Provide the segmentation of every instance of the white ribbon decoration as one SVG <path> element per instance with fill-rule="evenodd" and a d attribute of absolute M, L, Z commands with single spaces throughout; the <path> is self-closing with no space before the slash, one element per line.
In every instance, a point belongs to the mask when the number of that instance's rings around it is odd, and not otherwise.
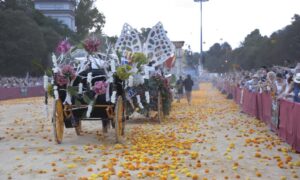
<path fill-rule="evenodd" d="M 106 97 L 106 101 L 107 103 L 110 99 L 109 95 L 110 89 L 110 84 L 108 82 L 108 85 L 106 89 L 106 95 L 105 93 Z"/>
<path fill-rule="evenodd" d="M 59 96 L 57 88 L 58 89 L 57 85 L 56 87 L 55 85 L 53 89 L 54 89 L 54 94 L 55 100 L 59 100 Z"/>
<path fill-rule="evenodd" d="M 83 92 L 83 84 L 81 83 L 79 83 L 78 94 L 82 94 Z"/>
<path fill-rule="evenodd" d="M 93 102 L 91 102 L 88 106 L 87 112 L 86 115 L 87 118 L 91 118 L 90 117 L 93 107 Z"/>
<path fill-rule="evenodd" d="M 144 108 L 141 102 L 140 95 L 137 95 L 136 98 L 137 98 L 137 102 L 140 108 L 143 109 Z"/>
<path fill-rule="evenodd" d="M 113 60 L 110 61 L 111 70 L 113 73 L 116 72 L 116 68 L 115 61 Z"/>
<path fill-rule="evenodd" d="M 130 75 L 128 81 L 128 85 L 129 87 L 133 87 L 133 77 L 134 76 Z"/>
<path fill-rule="evenodd" d="M 48 76 L 46 75 L 44 75 L 43 78 L 44 83 L 43 84 L 44 90 L 47 91 L 48 87 Z"/>
<path fill-rule="evenodd" d="M 89 84 L 91 90 L 92 88 L 92 72 L 89 72 L 87 76 L 87 81 Z"/>
<path fill-rule="evenodd" d="M 67 92 L 67 95 L 63 104 L 67 104 L 71 105 L 72 104 L 71 100 L 71 96 L 69 92 Z"/>
<path fill-rule="evenodd" d="M 118 92 L 114 91 L 113 92 L 111 97 L 111 101 L 114 105 L 116 101 L 116 93 Z"/>
<path fill-rule="evenodd" d="M 57 67 L 57 59 L 54 53 L 52 55 L 52 60 L 54 68 L 55 67 Z"/>
<path fill-rule="evenodd" d="M 150 102 L 150 96 L 149 91 L 146 91 L 145 93 L 146 101 L 149 105 Z"/>

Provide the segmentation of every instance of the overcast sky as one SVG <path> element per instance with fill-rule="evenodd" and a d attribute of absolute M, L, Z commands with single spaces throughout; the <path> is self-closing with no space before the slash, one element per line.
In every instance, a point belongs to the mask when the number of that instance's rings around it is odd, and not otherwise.
<path fill-rule="evenodd" d="M 287 25 L 291 23 L 291 19 L 294 14 L 300 14 L 300 0 L 210 0 L 203 3 L 203 39 L 204 43 L 203 48 L 205 50 L 209 49 L 214 43 L 227 41 L 233 48 L 238 47 L 248 33 L 258 28 L 262 35 L 270 36 L 273 32 L 283 28 Z M 153 27 L 158 21 L 162 22 L 169 38 L 173 41 L 178 40 L 186 41 L 186 45 L 190 45 L 192 50 L 199 52 L 200 46 L 200 4 L 190 0 L 97 0 L 96 5 L 99 11 L 103 12 L 106 18 L 106 23 L 104 29 L 104 33 L 108 35 L 120 35 L 122 27 L 125 22 L 129 23 L 133 27 L 139 30 L 143 27 Z"/>

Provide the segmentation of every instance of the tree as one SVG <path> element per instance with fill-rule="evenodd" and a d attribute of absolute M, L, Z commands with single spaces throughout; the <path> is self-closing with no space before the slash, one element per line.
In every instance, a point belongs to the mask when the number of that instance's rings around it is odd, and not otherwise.
<path fill-rule="evenodd" d="M 26 74 L 26 72 L 33 74 L 37 73 L 38 71 L 32 63 L 33 61 L 37 63 L 42 64 L 44 58 L 47 51 L 47 47 L 43 37 L 43 33 L 39 30 L 39 26 L 30 18 L 22 11 L 9 9 L 4 11 L 0 11 L 0 70 L 2 75 L 14 75 L 21 76 Z"/>
<path fill-rule="evenodd" d="M 81 40 L 87 36 L 90 30 L 94 30 L 101 33 L 105 23 L 105 16 L 101 13 L 98 10 L 94 5 L 95 0 L 81 0 L 79 3 L 75 12 L 75 23 L 77 27 L 77 31 L 79 39 L 80 40 Z"/>

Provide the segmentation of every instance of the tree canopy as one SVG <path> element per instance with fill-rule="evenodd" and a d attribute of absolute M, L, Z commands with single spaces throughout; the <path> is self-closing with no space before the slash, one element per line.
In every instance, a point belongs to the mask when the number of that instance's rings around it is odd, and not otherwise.
<path fill-rule="evenodd" d="M 34 9 L 34 5 L 32 0 L 0 0 L 0 75 L 11 76 L 23 76 L 28 72 L 32 75 L 41 75 L 46 68 L 51 65 L 50 54 L 55 51 L 55 48 L 60 40 L 67 38 L 74 43 L 79 43 L 92 29 L 100 33 L 105 23 L 104 15 L 98 12 L 98 11 L 93 5 L 95 1 L 93 0 L 81 0 L 76 10 L 76 24 L 79 28 L 77 33 L 72 32 L 67 26 L 56 20 L 45 16 L 39 11 Z"/>
<path fill-rule="evenodd" d="M 105 23 L 105 16 L 101 13 L 98 10 L 94 5 L 95 0 L 81 0 L 78 5 L 75 12 L 75 23 L 77 27 L 77 31 L 79 39 L 81 40 L 84 38 L 89 34 L 90 30 L 94 29 L 97 32 L 102 32 L 102 28 L 104 27 Z"/>
<path fill-rule="evenodd" d="M 238 67 L 249 70 L 249 69 L 258 68 L 262 66 L 270 66 L 275 65 L 292 66 L 300 61 L 300 16 L 295 14 L 292 19 L 292 23 L 288 25 L 282 29 L 275 32 L 269 37 L 260 35 L 261 34 L 258 28 L 249 33 L 239 47 L 233 50 L 228 43 L 219 44 L 219 43 L 214 44 L 204 55 L 206 60 L 203 66 L 208 70 L 214 72 L 223 72 L 231 70 Z"/>

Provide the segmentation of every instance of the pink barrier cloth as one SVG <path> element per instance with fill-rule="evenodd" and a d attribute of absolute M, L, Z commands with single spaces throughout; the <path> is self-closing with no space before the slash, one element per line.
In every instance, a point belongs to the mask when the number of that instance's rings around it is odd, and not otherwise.
<path fill-rule="evenodd" d="M 238 104 L 240 104 L 241 96 L 241 92 L 242 92 L 241 88 L 237 87 L 235 87 L 236 94 L 234 100 L 235 98 L 235 102 Z"/>
<path fill-rule="evenodd" d="M 279 118 L 280 116 L 279 132 L 279 136 L 289 144 L 297 151 L 300 152 L 300 104 L 298 103 L 291 102 L 286 100 L 281 100 L 280 103 L 280 113 Z"/>
<path fill-rule="evenodd" d="M 300 103 L 295 103 L 290 101 L 284 100 L 280 100 L 279 119 L 279 129 L 274 129 L 274 126 L 272 129 L 276 131 L 281 139 L 282 139 L 292 146 L 297 152 L 300 152 Z M 272 125 L 271 121 L 272 117 L 272 99 L 270 93 L 254 93 L 247 91 L 249 90 L 244 90 L 243 99 L 243 104 L 241 105 L 242 111 L 263 121 L 271 127 Z M 217 86 L 220 90 L 224 90 L 228 93 L 232 93 L 234 100 L 238 104 L 240 104 L 241 96 L 242 89 L 238 87 L 229 86 L 229 83 L 223 82 L 218 82 Z"/>
<path fill-rule="evenodd" d="M 36 87 L 28 87 L 27 90 L 27 94 L 22 94 L 21 92 L 21 88 L 17 87 L 11 88 L 0 88 L 0 100 L 14 99 L 19 98 L 34 97 L 38 96 L 42 96 L 44 95 L 44 91 L 43 86 L 38 86 Z"/>
<path fill-rule="evenodd" d="M 253 93 L 248 91 L 249 90 L 244 90 L 242 109 L 243 111 L 244 112 L 248 114 L 257 118 L 258 116 L 257 98 L 257 93 Z"/>
<path fill-rule="evenodd" d="M 262 119 L 265 123 L 269 125 L 271 120 L 272 112 L 272 99 L 270 94 L 268 93 L 263 93 L 261 97 L 262 99 Z"/>
<path fill-rule="evenodd" d="M 263 104 L 263 98 L 264 94 L 262 93 L 258 93 L 257 98 L 257 104 L 258 108 L 257 109 L 258 111 L 257 116 L 258 114 L 258 119 L 259 119 L 265 122 L 263 116 L 265 108 Z"/>

